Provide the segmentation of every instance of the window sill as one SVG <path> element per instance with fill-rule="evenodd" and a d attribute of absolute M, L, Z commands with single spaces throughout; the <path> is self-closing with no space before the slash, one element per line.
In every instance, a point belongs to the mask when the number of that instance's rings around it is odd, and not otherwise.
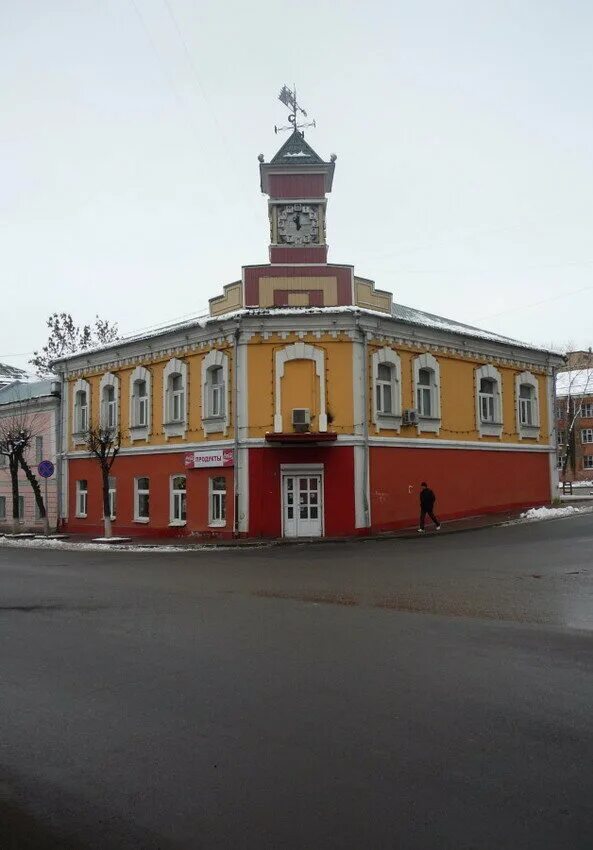
<path fill-rule="evenodd" d="M 480 422 L 478 429 L 480 437 L 501 437 L 503 428 L 503 423 L 493 422 Z"/>
<path fill-rule="evenodd" d="M 209 523 L 209 527 L 212 528 L 222 528 L 226 527 L 226 521 L 213 521 Z"/>
<path fill-rule="evenodd" d="M 87 514 L 80 514 L 76 513 L 75 516 L 75 518 L 87 518 Z"/>
<path fill-rule="evenodd" d="M 187 425 L 186 421 L 179 421 L 175 422 L 166 422 L 163 424 L 164 432 L 166 437 L 180 436 L 184 436 L 186 431 Z"/>
<path fill-rule="evenodd" d="M 519 425 L 519 438 L 528 438 L 535 439 L 539 438 L 540 434 L 540 425 Z"/>
<path fill-rule="evenodd" d="M 182 527 L 186 526 L 187 522 L 186 521 L 178 520 L 174 520 L 169 522 L 169 527 Z"/>
<path fill-rule="evenodd" d="M 144 524 L 149 523 L 150 520 L 149 517 L 134 517 L 134 522 L 137 523 L 142 523 Z"/>
<path fill-rule="evenodd" d="M 148 439 L 148 434 L 149 434 L 147 425 L 132 425 L 129 430 L 130 432 L 130 438 L 132 442 L 136 440 Z"/>
<path fill-rule="evenodd" d="M 214 433 L 222 433 L 226 431 L 228 423 L 225 416 L 219 416 L 215 417 L 206 417 L 202 419 L 202 428 L 205 434 Z"/>
<path fill-rule="evenodd" d="M 441 418 L 425 417 L 420 416 L 417 426 L 417 432 L 420 433 L 424 432 L 427 433 L 438 433 L 441 426 Z"/>

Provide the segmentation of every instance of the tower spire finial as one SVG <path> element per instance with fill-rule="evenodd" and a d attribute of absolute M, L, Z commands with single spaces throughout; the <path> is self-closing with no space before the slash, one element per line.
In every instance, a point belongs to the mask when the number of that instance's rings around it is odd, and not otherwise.
<path fill-rule="evenodd" d="M 314 120 L 306 123 L 298 123 L 298 117 L 299 113 L 307 119 L 307 113 L 298 103 L 296 97 L 296 85 L 294 85 L 292 90 L 285 84 L 282 88 L 278 97 L 281 102 L 290 109 L 290 113 L 288 117 L 289 125 L 280 127 L 274 126 L 275 133 L 288 130 L 299 131 L 309 127 L 316 127 L 316 123 Z"/>

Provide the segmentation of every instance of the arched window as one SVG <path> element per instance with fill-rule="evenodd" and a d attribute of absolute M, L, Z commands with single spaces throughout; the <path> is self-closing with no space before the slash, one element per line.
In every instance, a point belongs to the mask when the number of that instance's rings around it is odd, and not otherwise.
<path fill-rule="evenodd" d="M 538 381 L 536 377 L 530 372 L 523 372 L 515 377 L 517 428 L 520 437 L 538 438 L 540 427 Z"/>
<path fill-rule="evenodd" d="M 130 375 L 129 395 L 130 401 L 129 411 L 130 433 L 131 440 L 148 439 L 151 421 L 151 373 L 144 367 L 138 365 Z"/>
<path fill-rule="evenodd" d="M 91 392 L 89 383 L 85 379 L 80 379 L 75 382 L 72 391 L 73 404 L 72 417 L 72 432 L 74 443 L 83 443 L 90 424 L 91 408 Z"/>
<path fill-rule="evenodd" d="M 163 374 L 164 388 L 163 407 L 163 425 L 166 436 L 184 436 L 187 426 L 187 363 L 175 358 L 167 363 Z"/>
<path fill-rule="evenodd" d="M 117 429 L 119 422 L 118 412 L 119 392 L 119 378 L 115 375 L 111 373 L 107 373 L 101 378 L 100 388 L 101 408 L 100 421 L 101 427 L 113 430 Z"/>
<path fill-rule="evenodd" d="M 476 387 L 476 425 L 480 436 L 501 436 L 503 425 L 502 400 L 502 382 L 500 373 L 494 366 L 488 364 L 476 369 L 475 377 Z"/>
<path fill-rule="evenodd" d="M 372 356 L 372 370 L 374 386 L 373 393 L 373 419 L 376 429 L 393 429 L 398 430 L 401 426 L 401 367 L 399 355 L 387 346 L 374 352 Z"/>
<path fill-rule="evenodd" d="M 228 405 L 227 397 L 229 389 L 229 359 L 226 353 L 217 349 L 213 349 L 202 359 L 202 426 L 205 433 L 226 432 L 229 424 Z"/>
<path fill-rule="evenodd" d="M 414 388 L 415 402 L 419 420 L 418 431 L 439 433 L 441 421 L 440 385 L 440 370 L 438 362 L 430 353 L 425 353 L 414 359 Z"/>

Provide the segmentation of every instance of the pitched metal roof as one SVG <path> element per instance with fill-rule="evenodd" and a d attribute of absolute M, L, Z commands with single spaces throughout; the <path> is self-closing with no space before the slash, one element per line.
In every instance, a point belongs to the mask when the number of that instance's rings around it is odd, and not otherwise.
<path fill-rule="evenodd" d="M 288 138 L 272 159 L 270 165 L 296 166 L 301 165 L 324 164 L 324 162 L 305 140 L 303 136 L 299 131 L 295 130 Z"/>
<path fill-rule="evenodd" d="M 56 379 L 25 383 L 16 381 L 0 389 L 0 405 L 10 404 L 16 402 L 29 401 L 50 396 L 52 385 Z"/>

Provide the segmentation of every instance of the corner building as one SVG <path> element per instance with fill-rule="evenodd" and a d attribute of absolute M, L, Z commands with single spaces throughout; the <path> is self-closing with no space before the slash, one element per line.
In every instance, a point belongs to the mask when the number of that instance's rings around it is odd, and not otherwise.
<path fill-rule="evenodd" d="M 102 519 L 99 467 L 83 449 L 84 428 L 100 421 L 121 431 L 123 447 L 112 469 L 111 502 L 115 534 L 278 537 L 308 537 L 364 534 L 416 524 L 419 482 L 426 479 L 438 494 L 437 510 L 442 520 L 549 503 L 556 484 L 554 421 L 554 371 L 562 360 L 553 353 L 392 302 L 392 295 L 355 274 L 353 266 L 327 262 L 327 200 L 334 179 L 335 157 L 324 162 L 296 130 L 269 163 L 260 156 L 261 191 L 267 195 L 270 229 L 269 264 L 243 266 L 241 280 L 229 284 L 210 303 L 209 315 L 64 359 L 56 365 L 65 383 L 62 423 L 68 448 L 63 473 L 65 525 L 71 532 L 100 532 Z"/>

